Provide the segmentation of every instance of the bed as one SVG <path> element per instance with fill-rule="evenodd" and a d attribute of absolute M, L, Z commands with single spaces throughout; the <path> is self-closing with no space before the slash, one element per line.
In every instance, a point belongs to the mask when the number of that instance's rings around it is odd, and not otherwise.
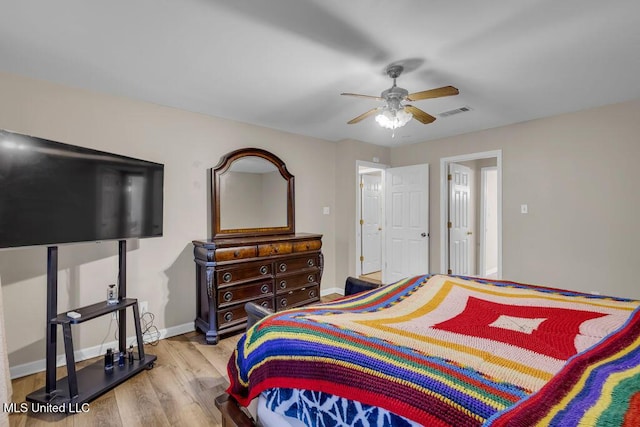
<path fill-rule="evenodd" d="M 429 275 L 410 278 L 336 301 L 269 315 L 252 326 L 239 341 L 228 365 L 230 384 L 226 394 L 216 399 L 227 425 L 305 425 L 317 426 L 340 425 L 520 426 L 537 425 L 570 426 L 581 425 L 640 426 L 640 301 L 573 292 L 504 281 L 488 281 L 465 277 Z M 247 418 L 237 408 L 257 404 L 262 414 Z"/>

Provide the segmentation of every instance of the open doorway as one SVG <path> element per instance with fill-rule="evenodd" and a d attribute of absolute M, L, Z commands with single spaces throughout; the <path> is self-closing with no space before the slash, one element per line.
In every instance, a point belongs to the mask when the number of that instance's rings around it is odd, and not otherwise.
<path fill-rule="evenodd" d="M 356 276 L 376 283 L 382 283 L 383 236 L 382 231 L 384 203 L 383 189 L 384 185 L 384 171 L 387 166 L 363 161 L 357 161 L 356 187 L 357 191 L 356 202 Z"/>
<path fill-rule="evenodd" d="M 441 159 L 441 271 L 445 273 L 494 278 L 500 278 L 502 274 L 501 201 L 501 150 L 457 156 Z"/>

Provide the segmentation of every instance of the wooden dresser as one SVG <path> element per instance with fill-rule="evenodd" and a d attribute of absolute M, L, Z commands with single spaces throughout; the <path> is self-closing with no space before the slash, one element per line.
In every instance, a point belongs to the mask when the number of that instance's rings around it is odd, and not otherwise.
<path fill-rule="evenodd" d="M 302 306 L 319 301 L 321 276 L 323 269 L 322 243 L 320 234 L 297 233 L 293 234 L 247 237 L 224 237 L 200 241 L 193 241 L 196 267 L 197 301 L 197 316 L 195 320 L 195 327 L 205 333 L 207 343 L 216 344 L 221 334 L 234 332 L 245 328 L 247 317 L 244 307 L 245 303 L 252 301 L 276 311 Z"/>

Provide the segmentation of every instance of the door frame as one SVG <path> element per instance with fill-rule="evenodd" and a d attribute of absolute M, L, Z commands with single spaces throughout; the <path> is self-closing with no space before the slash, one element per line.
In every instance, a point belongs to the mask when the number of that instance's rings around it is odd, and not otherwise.
<path fill-rule="evenodd" d="M 355 274 L 358 278 L 362 273 L 361 263 L 359 258 L 362 253 L 362 243 L 361 231 L 359 222 L 362 214 L 361 208 L 360 191 L 360 167 L 369 168 L 381 171 L 381 180 L 383 188 L 381 195 L 381 202 L 384 207 L 384 190 L 385 169 L 389 167 L 388 165 L 360 160 L 356 160 L 355 173 L 355 195 L 356 213 L 354 221 L 355 227 Z M 383 225 L 381 233 L 382 250 L 381 259 L 381 263 L 384 263 L 385 259 L 384 241 L 385 235 L 385 228 Z M 384 224 L 384 208 L 382 210 L 381 222 Z"/>
<path fill-rule="evenodd" d="M 502 276 L 502 150 L 489 151 L 466 154 L 449 157 L 440 158 L 440 256 L 441 260 L 440 267 L 441 274 L 446 274 L 449 257 L 449 243 L 447 227 L 449 208 L 448 170 L 450 163 L 454 163 L 489 158 L 496 158 L 497 178 L 497 194 L 498 210 L 497 214 L 498 226 L 498 271 L 497 276 L 499 280 Z"/>

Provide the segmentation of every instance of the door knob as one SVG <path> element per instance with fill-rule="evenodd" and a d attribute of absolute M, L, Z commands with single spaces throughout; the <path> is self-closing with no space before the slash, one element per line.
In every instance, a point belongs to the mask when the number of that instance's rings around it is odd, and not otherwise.
<path fill-rule="evenodd" d="M 469 235 L 472 235 L 472 232 L 470 231 L 465 234 Z"/>
<path fill-rule="evenodd" d="M 421 232 L 421 237 L 427 237 L 427 235 L 424 231 L 422 234 Z"/>

